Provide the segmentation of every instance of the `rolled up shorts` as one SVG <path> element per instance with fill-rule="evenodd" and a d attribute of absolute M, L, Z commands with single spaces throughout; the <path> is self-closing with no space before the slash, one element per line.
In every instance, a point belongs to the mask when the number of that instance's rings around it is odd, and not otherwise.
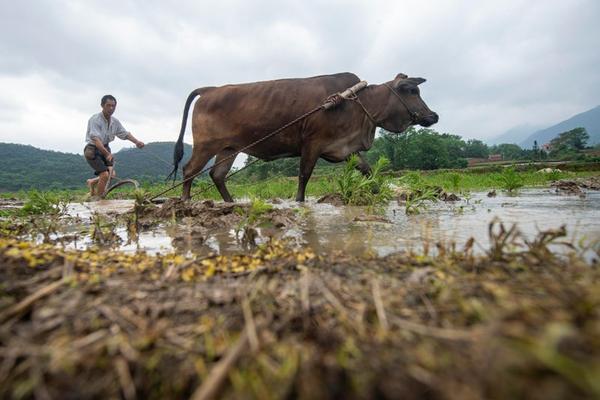
<path fill-rule="evenodd" d="M 87 144 L 84 149 L 84 156 L 87 162 L 94 170 L 95 175 L 99 175 L 103 172 L 108 171 L 108 167 L 113 166 L 113 162 L 111 161 L 109 162 L 102 153 L 98 150 L 96 146 L 92 144 Z M 110 147 L 106 144 L 103 146 L 111 153 Z"/>

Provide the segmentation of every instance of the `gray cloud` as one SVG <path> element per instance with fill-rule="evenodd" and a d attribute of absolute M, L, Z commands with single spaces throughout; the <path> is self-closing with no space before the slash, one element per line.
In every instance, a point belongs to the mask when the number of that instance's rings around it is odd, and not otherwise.
<path fill-rule="evenodd" d="M 170 5 L 162 1 L 34 1 L 0 4 L 0 141 L 26 143 L 57 150 L 80 152 L 88 116 L 99 110 L 99 97 L 110 92 L 119 99 L 117 116 L 132 131 L 145 140 L 175 140 L 185 99 L 190 90 L 203 86 L 350 71 L 373 83 L 385 82 L 400 72 L 429 79 L 422 89 L 426 102 L 442 116 L 437 129 L 470 137 L 486 138 L 521 124 L 547 125 L 599 104 L 600 29 L 596 21 L 600 6 L 595 0 L 478 2 L 472 1 L 321 1 L 293 2 L 224 0 L 219 2 L 180 1 Z"/>

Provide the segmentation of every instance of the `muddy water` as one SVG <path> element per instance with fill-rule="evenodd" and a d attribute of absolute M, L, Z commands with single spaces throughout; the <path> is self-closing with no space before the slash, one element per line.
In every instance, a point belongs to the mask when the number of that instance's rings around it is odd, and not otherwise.
<path fill-rule="evenodd" d="M 137 238 L 131 238 L 126 228 L 122 226 L 117 226 L 114 231 L 121 239 L 121 243 L 118 247 L 121 251 L 129 252 L 146 251 L 152 254 L 163 252 L 173 251 L 172 238 L 162 226 L 140 232 Z M 67 215 L 89 221 L 96 214 L 104 216 L 126 214 L 132 212 L 134 205 L 134 200 L 101 200 L 96 202 L 76 203 L 69 204 L 67 211 Z M 76 241 L 70 243 L 68 247 L 79 249 L 86 249 L 94 244 L 90 235 L 83 235 Z M 81 226 L 72 228 L 77 230 L 81 230 Z"/>
<path fill-rule="evenodd" d="M 600 191 L 589 191 L 585 197 L 558 195 L 548 189 L 527 189 L 514 196 L 499 193 L 496 197 L 488 198 L 485 193 L 472 193 L 470 198 L 454 202 L 431 203 L 417 215 L 406 215 L 403 206 L 394 201 L 389 204 L 381 221 L 360 221 L 370 214 L 363 207 L 338 207 L 327 204 L 319 204 L 313 199 L 300 206 L 294 202 L 282 202 L 274 207 L 298 209 L 298 224 L 283 231 L 276 232 L 276 236 L 293 238 L 300 245 L 307 245 L 319 252 L 337 251 L 354 255 L 374 254 L 382 256 L 398 251 L 409 250 L 421 251 L 426 243 L 432 244 L 436 242 L 455 243 L 460 247 L 472 236 L 476 241 L 475 250 L 481 252 L 489 248 L 488 224 L 496 217 L 507 225 L 516 223 L 521 233 L 528 238 L 532 238 L 541 230 L 554 229 L 566 224 L 569 240 L 575 242 L 582 240 L 587 243 L 600 240 Z M 245 251 L 233 226 L 210 230 L 200 241 L 192 234 L 180 234 L 191 226 L 185 223 L 165 222 L 149 230 L 141 231 L 137 239 L 132 241 L 124 227 L 116 227 L 116 232 L 122 239 L 121 249 L 132 252 L 142 250 L 152 253 L 176 250 L 201 254 L 214 253 L 228 254 Z M 107 200 L 102 202 L 70 205 L 69 213 L 85 219 L 94 213 L 115 214 L 130 212 L 134 202 L 126 200 Z M 88 247 L 92 243 L 90 238 L 85 236 L 71 246 L 78 248 Z M 258 228 L 257 244 L 265 240 L 272 232 Z"/>
<path fill-rule="evenodd" d="M 509 227 L 515 222 L 523 236 L 531 239 L 541 230 L 553 229 L 566 225 L 569 240 L 577 241 L 583 238 L 586 242 L 600 241 L 600 192 L 588 192 L 586 197 L 556 195 L 549 190 L 531 189 L 520 191 L 518 196 L 509 196 L 502 194 L 489 199 L 485 193 L 473 193 L 469 199 L 455 202 L 440 202 L 431 204 L 418 215 L 406 215 L 403 208 L 394 202 L 386 209 L 386 216 L 391 223 L 354 222 L 365 211 L 358 208 L 338 208 L 326 205 L 313 205 L 313 212 L 305 221 L 303 236 L 312 247 L 340 251 L 353 254 L 374 252 L 379 255 L 384 255 L 402 250 L 422 250 L 425 243 L 455 243 L 461 247 L 472 236 L 476 241 L 476 250 L 483 251 L 489 248 L 488 225 L 495 217 Z"/>
<path fill-rule="evenodd" d="M 94 213 L 109 214 L 122 214 L 127 213 L 133 210 L 134 202 L 133 200 L 101 200 L 96 202 L 76 203 L 72 203 L 67 206 L 67 215 L 83 218 L 90 218 Z"/>

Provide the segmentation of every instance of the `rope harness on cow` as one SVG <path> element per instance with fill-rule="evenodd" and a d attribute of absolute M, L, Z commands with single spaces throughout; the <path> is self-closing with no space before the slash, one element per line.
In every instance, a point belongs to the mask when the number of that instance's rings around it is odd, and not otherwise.
<path fill-rule="evenodd" d="M 366 81 L 362 81 L 342 92 L 334 94 L 327 97 L 323 103 L 298 117 L 272 132 L 215 163 L 184 179 L 180 182 L 171 186 L 157 194 L 147 200 L 151 201 L 178 187 L 200 175 L 234 158 L 239 154 L 268 139 L 280 133 L 286 129 L 305 119 L 321 110 L 327 110 L 340 104 L 345 100 L 351 100 L 359 104 L 365 114 L 376 127 L 378 123 L 360 100 L 357 93 L 368 85 Z M 411 110 L 400 96 L 389 84 L 385 83 L 385 85 L 400 101 L 406 109 L 413 123 L 418 122 L 419 114 Z M 251 165 L 250 164 L 227 176 L 226 179 Z M 214 184 L 194 194 L 195 196 L 209 189 Z"/>
<path fill-rule="evenodd" d="M 393 87 L 391 87 L 388 83 L 384 83 L 385 86 L 398 98 L 401 103 L 406 109 L 410 117 L 412 123 L 418 123 L 420 117 L 419 113 L 411 110 L 402 98 Z M 354 93 L 347 99 L 354 101 L 359 105 L 370 120 L 373 123 L 377 126 L 380 126 L 380 124 L 367 109 L 360 99 L 356 93 Z"/>
<path fill-rule="evenodd" d="M 387 83 L 383 83 L 398 99 L 403 105 L 406 109 L 411 119 L 411 122 L 415 124 L 419 122 L 420 117 L 420 113 L 411 110 L 402 98 L 396 91 L 396 90 Z"/>
<path fill-rule="evenodd" d="M 188 181 L 193 179 L 198 176 L 236 157 L 240 153 L 277 134 L 298 122 L 323 109 L 323 105 L 321 105 L 313 109 L 290 122 L 260 139 L 244 147 L 232 154 L 215 163 L 211 166 L 207 167 L 175 184 L 149 199 L 151 201 L 161 196 L 177 187 L 182 185 Z"/>
<path fill-rule="evenodd" d="M 268 139 L 280 133 L 286 129 L 305 119 L 319 111 L 328 109 L 338 105 L 345 99 L 356 96 L 356 93 L 368 85 L 366 81 L 362 81 L 343 92 L 332 95 L 327 98 L 324 103 L 305 113 L 281 127 L 250 144 L 244 147 L 232 154 L 216 162 L 212 166 L 207 167 L 175 184 L 148 199 L 150 201 L 151 201 L 178 187 L 200 175 L 234 158 L 239 154 Z"/>

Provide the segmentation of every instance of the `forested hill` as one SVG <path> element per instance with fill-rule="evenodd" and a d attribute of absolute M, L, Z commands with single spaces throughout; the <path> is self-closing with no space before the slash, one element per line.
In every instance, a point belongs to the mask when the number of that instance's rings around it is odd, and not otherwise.
<path fill-rule="evenodd" d="M 526 139 L 519 143 L 520 146 L 524 148 L 531 148 L 535 140 L 539 145 L 550 142 L 553 138 L 557 137 L 560 133 L 566 132 L 578 127 L 582 127 L 586 129 L 589 136 L 588 145 L 595 145 L 600 144 L 600 106 L 597 107 L 576 115 L 570 118 L 545 129 L 540 130 L 532 134 Z"/>
<path fill-rule="evenodd" d="M 93 176 L 93 172 L 82 155 L 40 149 L 27 145 L 0 143 L 0 192 L 36 189 L 42 190 L 53 189 L 72 189 L 85 187 L 85 180 Z M 142 149 L 123 149 L 115 154 L 117 173 L 119 177 L 136 179 L 140 181 L 155 182 L 164 180 L 170 171 L 173 157 L 174 142 L 157 142 L 148 144 Z M 191 157 L 191 145 L 185 144 L 185 153 L 182 165 Z"/>
<path fill-rule="evenodd" d="M 156 142 L 148 143 L 143 149 L 131 148 L 122 149 L 115 154 L 115 160 L 117 172 L 117 176 L 125 178 L 132 178 L 141 181 L 152 182 L 163 181 L 172 170 L 173 154 L 175 142 Z M 184 158 L 180 164 L 180 168 L 191 158 L 192 146 L 188 144 L 184 144 Z M 177 177 L 180 177 L 180 172 Z"/>

